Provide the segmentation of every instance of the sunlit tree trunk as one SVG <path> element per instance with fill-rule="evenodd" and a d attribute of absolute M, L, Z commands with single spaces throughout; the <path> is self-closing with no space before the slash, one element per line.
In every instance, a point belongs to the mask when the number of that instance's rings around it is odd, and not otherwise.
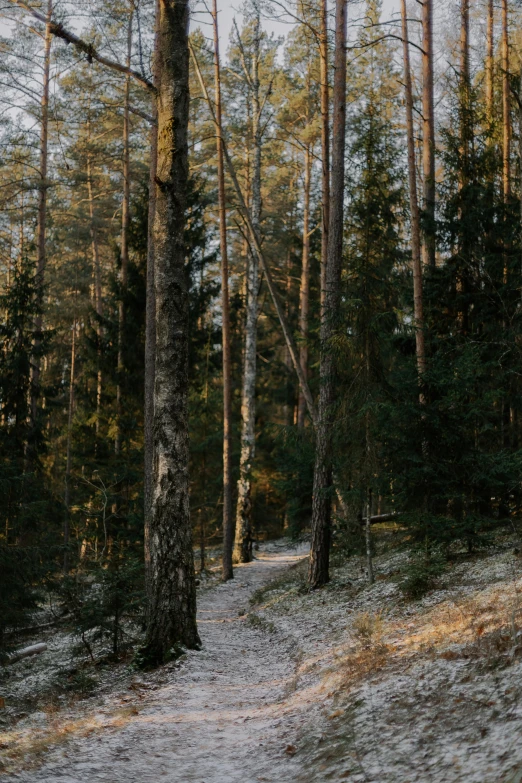
<path fill-rule="evenodd" d="M 224 581 L 233 578 L 232 552 L 234 541 L 234 529 L 231 462 L 232 446 L 232 398 L 231 375 L 231 350 L 228 261 L 224 159 L 221 130 L 222 125 L 221 87 L 217 3 L 213 1 L 215 75 L 215 93 L 217 128 L 217 153 L 218 199 L 221 261 L 222 338 L 223 390 L 223 544 L 222 577 Z"/>
<path fill-rule="evenodd" d="M 309 583 L 312 588 L 317 588 L 329 581 L 329 562 L 331 531 L 332 480 L 332 410 L 334 399 L 334 382 L 335 370 L 331 340 L 338 326 L 340 299 L 343 235 L 346 113 L 346 43 L 347 27 L 346 0 L 336 0 L 335 60 L 334 65 L 332 170 L 329 234 L 324 305 L 321 322 L 320 391 L 318 420 L 316 432 L 316 455 L 314 475 L 311 548 L 309 570 Z"/>
<path fill-rule="evenodd" d="M 435 134 L 434 111 L 433 58 L 433 48 L 432 19 L 433 13 L 432 0 L 423 0 L 422 9 L 422 26 L 423 32 L 422 47 L 423 51 L 422 56 L 423 85 L 422 90 L 423 130 L 423 178 L 425 225 L 422 248 L 423 263 L 428 266 L 435 267 Z"/>
<path fill-rule="evenodd" d="M 329 90 L 328 47 L 328 7 L 327 0 L 321 0 L 320 13 L 320 70 L 321 132 L 322 164 L 322 221 L 320 287 L 320 294 L 321 310 L 324 310 L 326 293 L 326 275 L 328 251 L 328 236 L 330 221 L 330 159 Z"/>
<path fill-rule="evenodd" d="M 488 0 L 487 11 L 486 48 L 486 62 L 485 66 L 486 76 L 486 110 L 488 127 L 490 132 L 493 120 L 493 96 L 494 56 L 494 4 L 493 0 Z"/>
<path fill-rule="evenodd" d="M 87 181 L 91 242 L 91 247 L 93 267 L 94 291 L 94 298 L 95 312 L 100 320 L 103 313 L 101 270 L 98 236 L 94 206 L 94 200 L 92 178 L 92 165 L 90 152 L 87 156 Z M 101 366 L 101 347 L 99 344 L 97 363 L 96 416 L 95 431 L 96 437 L 98 440 L 100 429 L 102 385 L 103 380 Z M 96 327 L 98 342 L 101 343 L 102 329 L 99 319 Z"/>
<path fill-rule="evenodd" d="M 163 0 L 160 4 L 157 71 L 158 146 L 154 232 L 156 323 L 152 502 L 147 534 L 149 550 L 148 571 L 148 625 L 143 657 L 148 662 L 160 662 L 180 646 L 196 648 L 200 645 L 196 622 L 196 599 L 193 546 L 189 507 L 188 366 L 188 298 L 184 233 L 188 170 L 187 134 L 189 110 L 189 80 L 188 35 L 189 9 L 187 0 Z"/>
<path fill-rule="evenodd" d="M 508 18 L 508 7 L 507 0 L 502 0 L 502 75 L 503 139 L 502 147 L 503 175 L 503 193 L 504 201 L 507 202 L 510 195 L 510 154 L 511 134 L 510 109 L 509 57 Z"/>
<path fill-rule="evenodd" d="M 118 309 L 118 345 L 117 368 L 116 417 L 115 453 L 120 455 L 122 436 L 122 385 L 124 366 L 125 299 L 128 283 L 129 248 L 130 196 L 130 89 L 131 77 L 128 72 L 125 79 L 123 117 L 123 189 L 122 212 L 121 245 L 120 293 Z M 129 70 L 131 66 L 133 25 L 133 11 L 132 6 L 129 12 L 127 39 L 127 54 L 126 65 Z"/>
<path fill-rule="evenodd" d="M 304 169 L 303 212 L 303 232 L 302 263 L 299 310 L 300 356 L 300 361 L 303 373 L 307 378 L 308 374 L 308 332 L 309 310 L 310 280 L 310 202 L 311 180 L 311 169 L 312 157 L 310 145 L 307 145 L 305 150 Z M 302 390 L 299 390 L 297 424 L 300 429 L 304 428 L 307 405 Z"/>
<path fill-rule="evenodd" d="M 258 301 L 259 277 L 259 261 L 256 251 L 249 253 L 247 257 L 247 291 L 241 411 L 242 426 L 241 433 L 240 474 L 238 482 L 238 491 L 235 533 L 234 560 L 241 563 L 251 562 L 252 556 L 252 518 L 251 481 L 253 462 L 255 455 L 255 401 Z M 260 39 L 260 11 L 256 9 L 253 44 L 251 82 L 253 155 L 251 217 L 254 229 L 259 237 L 261 203 L 261 115 L 259 73 Z"/>

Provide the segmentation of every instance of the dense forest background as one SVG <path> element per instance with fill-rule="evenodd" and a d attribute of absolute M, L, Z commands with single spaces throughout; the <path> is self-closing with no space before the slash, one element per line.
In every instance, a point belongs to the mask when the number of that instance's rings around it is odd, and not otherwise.
<path fill-rule="evenodd" d="M 395 513 L 416 555 L 412 590 L 426 586 L 454 545 L 479 548 L 497 527 L 516 520 L 521 505 L 522 235 L 521 215 L 522 85 L 519 8 L 485 2 L 446 2 L 437 12 L 434 46 L 435 210 L 430 209 L 425 167 L 426 103 L 420 6 L 409 7 L 415 184 L 419 194 L 422 249 L 423 321 L 414 308 L 412 181 L 408 179 L 406 79 L 399 16 L 385 17 L 377 0 L 349 4 L 347 62 L 343 249 L 339 306 L 328 347 L 336 368 L 329 422 L 334 481 L 333 545 L 366 555 L 371 579 L 371 518 Z M 97 629 L 111 638 L 115 655 L 124 641 L 121 617 L 142 615 L 143 592 L 145 318 L 151 118 L 150 95 L 137 79 L 107 68 L 49 34 L 13 2 L 0 4 L 6 27 L 0 42 L 0 510 L 0 632 L 21 625 L 44 597 L 59 595 L 84 636 Z M 300 359 L 314 398 L 319 395 L 324 138 L 319 5 L 246 2 L 231 31 L 221 69 L 222 118 L 228 149 L 299 349 Z M 250 540 L 308 533 L 312 512 L 315 436 L 263 272 L 255 280 L 255 303 L 248 300 L 253 250 L 233 185 L 227 175 L 225 192 L 230 296 L 231 457 L 232 487 L 240 481 L 241 524 L 248 522 Z M 222 539 L 223 473 L 222 290 L 216 132 L 191 61 L 189 136 L 190 182 L 185 240 L 190 312 L 190 503 L 197 567 L 203 572 Z M 154 19 L 153 2 L 50 2 L 53 17 L 144 78 L 151 78 Z M 198 11 L 191 43 L 212 100 L 215 96 L 212 15 Z M 284 38 L 265 32 L 264 22 L 282 16 L 293 22 Z M 245 354 L 255 394 L 245 403 Z M 419 382 L 419 330 L 424 337 L 423 366 Z M 325 45 L 333 53 L 333 15 Z M 248 445 L 248 416 L 256 435 Z"/>

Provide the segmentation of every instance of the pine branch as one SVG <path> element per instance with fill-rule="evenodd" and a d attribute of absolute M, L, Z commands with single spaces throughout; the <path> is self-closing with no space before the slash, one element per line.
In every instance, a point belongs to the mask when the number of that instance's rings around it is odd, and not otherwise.
<path fill-rule="evenodd" d="M 72 44 L 81 52 L 85 54 L 89 63 L 95 60 L 102 65 L 125 75 L 129 75 L 137 81 L 149 91 L 155 92 L 156 90 L 152 82 L 133 69 L 127 67 L 98 53 L 93 44 L 83 40 L 70 31 L 63 27 L 61 23 L 51 21 L 50 26 L 50 30 L 51 34 L 63 40 L 68 44 Z M 14 5 L 16 5 L 42 23 L 47 24 L 46 16 L 30 6 L 22 0 L 9 0 Z"/>

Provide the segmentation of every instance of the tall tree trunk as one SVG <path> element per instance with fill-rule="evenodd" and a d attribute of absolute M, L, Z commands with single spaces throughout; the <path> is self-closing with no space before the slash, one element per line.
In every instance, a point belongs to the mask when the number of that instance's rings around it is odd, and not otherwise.
<path fill-rule="evenodd" d="M 153 437 L 156 337 L 155 274 L 154 230 L 156 206 L 157 159 L 158 147 L 157 103 L 153 99 L 152 106 L 153 121 L 150 131 L 150 153 L 148 195 L 148 220 L 146 286 L 145 358 L 144 369 L 144 516 L 145 520 L 144 533 L 145 572 L 147 579 L 147 595 L 150 591 L 150 545 L 149 534 L 151 527 L 153 476 L 153 461 L 154 441 Z M 159 48 L 159 23 L 160 19 L 159 0 L 156 0 L 155 17 L 155 36 L 152 71 L 153 84 L 157 85 L 158 52 Z"/>
<path fill-rule="evenodd" d="M 38 197 L 37 246 L 37 258 L 36 273 L 41 292 L 43 292 L 44 278 L 46 263 L 47 207 L 47 196 L 48 184 L 47 180 L 48 166 L 49 97 L 52 36 L 51 26 L 52 22 L 53 0 L 47 0 L 47 7 L 44 43 L 43 75 L 41 105 L 40 150 Z M 43 324 L 43 316 L 40 312 L 35 318 L 35 350 L 32 359 L 31 408 L 31 426 L 36 427 L 38 399 L 40 390 L 40 366 L 39 349 L 41 342 L 40 336 Z"/>
<path fill-rule="evenodd" d="M 321 0 L 320 13 L 320 68 L 321 134 L 322 160 L 322 224 L 320 284 L 320 296 L 321 312 L 324 311 L 326 296 L 326 282 L 330 217 L 330 156 L 329 95 L 328 41 L 328 5 L 327 0 Z"/>
<path fill-rule="evenodd" d="M 518 107 L 519 109 L 518 115 L 519 125 L 519 161 L 522 162 L 522 65 L 520 69 L 519 80 Z M 519 189 L 520 211 L 520 246 L 522 250 L 522 164 L 520 164 L 519 181 Z M 521 272 L 522 270 L 522 258 L 521 260 Z"/>
<path fill-rule="evenodd" d="M 302 264 L 300 292 L 299 313 L 300 353 L 300 363 L 304 376 L 308 377 L 308 331 L 309 309 L 310 275 L 310 206 L 311 172 L 312 155 L 309 143 L 305 148 L 304 171 L 303 216 L 303 231 Z M 299 430 L 305 427 L 306 403 L 302 390 L 299 389 L 297 423 Z"/>
<path fill-rule="evenodd" d="M 188 365 L 188 286 L 185 268 L 185 247 L 184 234 L 188 169 L 187 133 L 189 110 L 189 75 L 188 42 L 189 7 L 187 0 L 163 0 L 160 4 L 157 79 L 158 133 L 158 158 L 156 181 L 156 209 L 154 225 L 156 324 L 152 504 L 147 534 L 149 549 L 148 575 L 149 595 L 147 638 L 143 652 L 144 660 L 151 663 L 164 661 L 172 650 L 180 647 L 198 648 L 200 644 L 196 622 L 196 597 L 192 535 L 189 506 Z"/>
<path fill-rule="evenodd" d="M 422 254 L 424 265 L 434 267 L 436 255 L 435 234 L 435 136 L 433 66 L 432 0 L 423 0 L 422 9 L 423 50 L 422 59 L 423 81 L 422 95 L 423 117 L 423 175 L 425 228 L 423 234 Z"/>
<path fill-rule="evenodd" d="M 493 79 L 494 73 L 494 4 L 493 0 L 488 0 L 487 13 L 486 46 L 486 111 L 488 128 L 491 133 L 493 118 L 493 109 L 494 83 Z"/>
<path fill-rule="evenodd" d="M 471 111 L 469 40 L 469 0 L 461 0 L 460 59 L 459 87 L 460 91 L 460 151 L 461 157 L 459 177 L 459 187 L 462 191 L 469 184 L 470 170 L 470 154 L 473 135 Z M 467 294 L 469 270 L 468 265 L 468 248 L 460 237 L 458 250 L 459 264 L 455 283 L 457 292 L 461 294 Z M 462 296 L 460 308 L 457 313 L 457 321 L 459 329 L 463 334 L 467 334 L 469 309 L 464 298 Z M 467 206 L 467 200 L 464 196 L 460 210 L 460 222 L 465 222 Z"/>
<path fill-rule="evenodd" d="M 421 252 L 420 223 L 417 189 L 413 111 L 413 96 L 410 63 L 407 14 L 406 0 L 401 0 L 404 81 L 405 87 L 406 121 L 407 137 L 409 188 L 411 224 L 412 260 L 414 296 L 414 315 L 416 339 L 416 356 L 419 379 L 423 377 L 426 369 L 425 352 Z M 423 401 L 423 396 L 421 391 L 421 401 Z"/>
<path fill-rule="evenodd" d="M 247 255 L 247 291 L 241 413 L 242 422 L 240 462 L 240 475 L 238 483 L 234 554 L 234 561 L 241 563 L 251 562 L 252 558 L 252 520 L 251 479 L 255 449 L 255 401 L 259 268 L 259 258 L 254 250 Z M 259 237 L 261 203 L 261 113 L 259 81 L 260 31 L 260 10 L 256 9 L 252 58 L 251 84 L 253 160 L 251 218 L 254 229 Z"/>
<path fill-rule="evenodd" d="M 510 111 L 509 57 L 508 18 L 508 7 L 507 0 L 502 0 L 502 95 L 503 117 L 503 138 L 502 149 L 503 171 L 503 191 L 504 203 L 508 201 L 510 194 L 510 152 L 511 134 Z"/>
<path fill-rule="evenodd" d="M 298 379 L 299 385 L 305 398 L 309 414 L 315 427 L 317 426 L 317 413 L 310 390 L 299 361 L 299 353 L 285 314 L 278 292 L 273 280 L 271 270 L 263 253 L 259 236 L 253 225 L 251 213 L 247 206 L 243 192 L 239 184 L 233 163 L 230 157 L 224 137 L 222 135 L 225 163 L 228 171 L 238 200 L 239 210 L 248 230 L 250 243 L 257 256 L 259 262 L 263 271 L 264 277 L 281 326 L 282 332 L 291 357 L 293 367 Z M 193 48 L 189 47 L 198 79 L 206 102 L 208 106 L 214 123 L 217 130 L 218 126 L 213 104 L 210 98 Z"/>
<path fill-rule="evenodd" d="M 93 266 L 94 290 L 94 299 L 95 311 L 99 319 L 103 316 L 103 310 L 101 272 L 98 237 L 95 212 L 92 179 L 92 165 L 90 152 L 87 156 L 87 182 L 91 240 L 91 246 Z M 96 439 L 99 437 L 101 413 L 102 380 L 101 359 L 101 344 L 102 330 L 100 320 L 98 320 L 96 328 L 98 341 L 97 362 L 96 417 L 95 429 Z M 89 121 L 89 132 L 90 130 L 90 119 Z"/>
<path fill-rule="evenodd" d="M 469 0 L 461 0 L 460 56 L 460 96 L 461 126 L 460 130 L 461 134 L 461 152 L 463 160 L 461 176 L 461 187 L 467 183 L 469 161 L 470 145 L 470 74 L 469 51 Z"/>
<path fill-rule="evenodd" d="M 314 477 L 312 520 L 312 536 L 308 579 L 311 588 L 316 588 L 329 581 L 329 562 L 331 531 L 332 441 L 335 368 L 331 340 L 338 326 L 337 320 L 339 316 L 343 237 L 346 107 L 346 47 L 347 25 L 346 0 L 336 0 L 335 60 L 334 65 L 332 173 L 329 233 L 325 296 L 321 324 L 320 388 L 318 421 L 316 433 L 316 454 Z"/>
<path fill-rule="evenodd" d="M 122 436 L 122 386 L 124 367 L 125 297 L 128 285 L 129 250 L 128 246 L 130 215 L 130 87 L 131 77 L 129 72 L 125 77 L 123 119 L 123 189 L 122 212 L 121 245 L 120 294 L 118 310 L 118 345 L 117 368 L 116 415 L 115 453 L 120 455 Z M 130 70 L 132 53 L 133 17 L 133 5 L 129 11 L 127 41 L 127 51 L 126 66 Z"/>
<path fill-rule="evenodd" d="M 76 352 L 76 333 L 77 323 L 75 317 L 73 322 L 71 352 L 70 365 L 70 378 L 68 408 L 67 441 L 66 442 L 66 463 L 65 486 L 64 500 L 65 512 L 63 533 L 64 549 L 63 571 L 66 575 L 69 570 L 69 549 L 70 527 L 70 482 L 72 450 L 72 425 L 74 409 L 74 394 L 75 374 Z"/>
<path fill-rule="evenodd" d="M 221 130 L 222 126 L 222 114 L 217 0 L 213 0 L 214 45 L 215 65 L 215 92 L 216 116 L 218 124 L 217 133 L 217 154 L 218 198 L 221 260 L 222 316 L 223 406 L 223 545 L 222 576 L 223 582 L 233 578 L 232 556 L 234 541 L 234 530 L 231 459 L 232 449 L 232 397 L 231 374 L 231 348 L 228 263 L 224 156 Z"/>

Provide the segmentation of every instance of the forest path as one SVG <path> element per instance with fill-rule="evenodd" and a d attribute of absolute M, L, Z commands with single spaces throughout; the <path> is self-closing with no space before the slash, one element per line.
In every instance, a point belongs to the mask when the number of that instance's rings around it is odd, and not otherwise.
<path fill-rule="evenodd" d="M 10 780 L 38 783 L 139 783 L 167 781 L 174 783 L 282 783 L 296 780 L 300 775 L 300 765 L 292 756 L 291 731 L 284 737 L 290 725 L 281 721 L 286 694 L 290 696 L 295 669 L 291 644 L 280 637 L 251 627 L 243 614 L 248 611 L 248 601 L 253 592 L 305 556 L 306 548 L 273 550 L 270 546 L 267 551 L 257 552 L 255 562 L 236 568 L 233 582 L 219 585 L 203 594 L 199 602 L 198 621 L 203 648 L 201 652 L 189 652 L 185 661 L 164 680 L 158 689 L 144 694 L 136 708 L 128 708 L 131 714 L 123 718 L 119 727 L 98 730 L 51 753 L 43 767 L 13 776 Z"/>

